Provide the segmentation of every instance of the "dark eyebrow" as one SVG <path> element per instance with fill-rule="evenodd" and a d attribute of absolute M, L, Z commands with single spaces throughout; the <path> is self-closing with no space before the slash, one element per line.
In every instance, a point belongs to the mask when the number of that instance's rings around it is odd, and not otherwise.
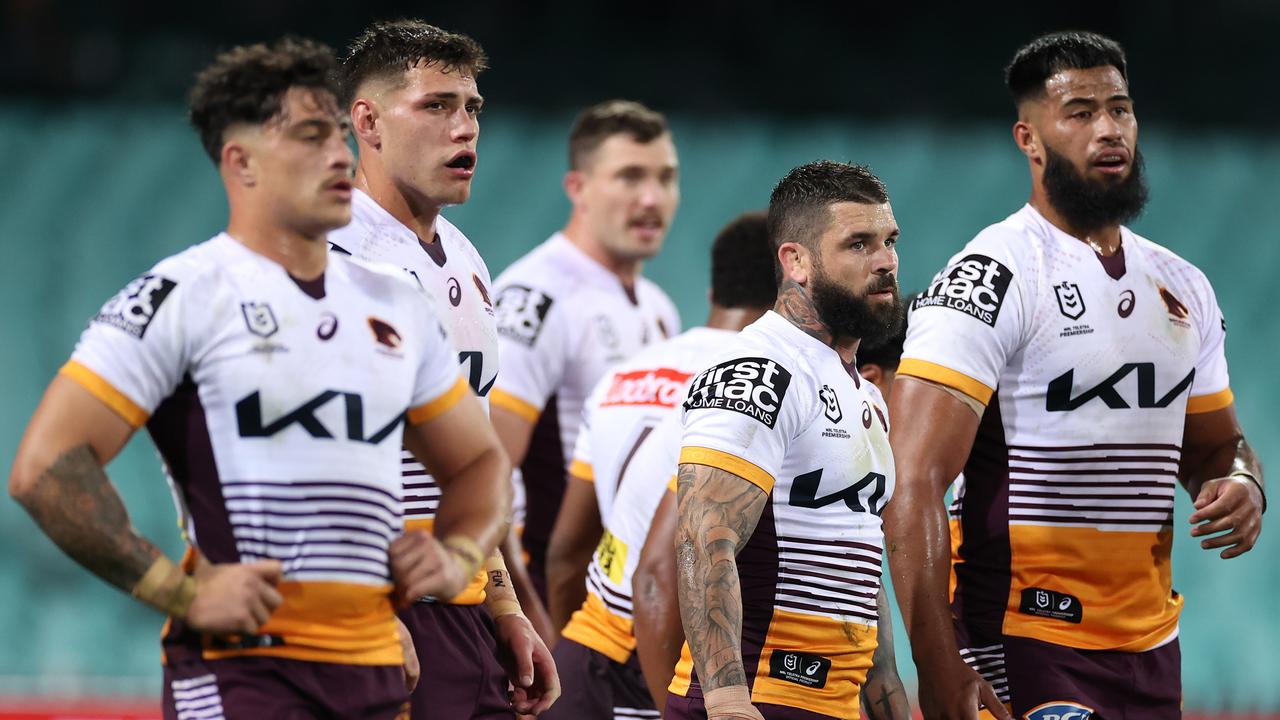
<path fill-rule="evenodd" d="M 329 120 L 318 118 L 307 118 L 294 123 L 293 129 L 299 131 L 315 128 L 316 129 L 325 130 L 340 124 L 330 118 Z"/>
<path fill-rule="evenodd" d="M 419 98 L 420 102 L 428 99 L 451 100 L 456 100 L 463 97 L 460 93 L 449 91 L 426 93 Z M 470 95 L 465 100 L 470 103 L 479 103 L 483 104 L 484 98 L 478 95 Z"/>

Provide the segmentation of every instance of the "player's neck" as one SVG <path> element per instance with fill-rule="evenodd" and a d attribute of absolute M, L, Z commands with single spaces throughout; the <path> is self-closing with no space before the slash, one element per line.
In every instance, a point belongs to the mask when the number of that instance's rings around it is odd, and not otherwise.
<path fill-rule="evenodd" d="M 368 173 L 362 164 L 358 169 L 353 182 L 354 186 L 364 192 L 395 219 L 415 233 L 420 240 L 428 243 L 433 242 L 436 234 L 436 227 L 441 207 L 425 199 L 404 191 L 385 174 L 380 172 Z"/>
<path fill-rule="evenodd" d="M 706 328 L 737 332 L 759 319 L 767 309 L 734 307 L 728 307 L 717 305 L 713 303 L 707 319 L 704 324 Z"/>
<path fill-rule="evenodd" d="M 1120 248 L 1122 240 L 1119 223 L 1108 225 L 1099 229 L 1085 230 L 1075 227 L 1052 205 L 1042 187 L 1036 186 L 1029 204 L 1058 229 L 1091 247 L 1097 254 L 1107 257 L 1114 255 Z"/>
<path fill-rule="evenodd" d="M 311 235 L 266 219 L 243 210 L 239 212 L 233 209 L 226 231 L 228 235 L 252 251 L 281 265 L 291 276 L 303 280 L 314 280 L 322 275 L 326 267 L 328 254 L 325 233 Z"/>
<path fill-rule="evenodd" d="M 609 253 L 601 242 L 596 239 L 576 216 L 572 216 L 561 233 L 591 259 L 617 277 L 624 287 L 634 288 L 642 269 L 642 264 L 640 260 L 621 259 Z"/>
<path fill-rule="evenodd" d="M 812 299 L 803 286 L 792 280 L 784 278 L 779 288 L 777 300 L 773 309 L 799 329 L 835 351 L 845 364 L 853 364 L 860 339 L 836 336 L 820 318 Z"/>

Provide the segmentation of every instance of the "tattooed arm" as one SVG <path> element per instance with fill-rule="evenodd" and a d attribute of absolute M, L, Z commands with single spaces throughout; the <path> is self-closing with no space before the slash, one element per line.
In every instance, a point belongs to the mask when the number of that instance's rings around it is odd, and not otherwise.
<path fill-rule="evenodd" d="M 742 602 L 736 555 L 752 534 L 769 496 L 756 485 L 729 472 L 708 466 L 684 463 L 678 467 L 678 520 L 676 558 L 681 619 L 704 695 L 721 688 L 747 685 L 741 652 Z"/>
<path fill-rule="evenodd" d="M 909 701 L 897 670 L 892 633 L 892 619 L 886 591 L 882 585 L 877 597 L 878 620 L 877 627 L 877 647 L 873 655 L 873 664 L 868 673 L 861 692 L 863 717 L 869 720 L 908 720 L 911 716 Z"/>
<path fill-rule="evenodd" d="M 10 477 L 9 492 L 23 506 L 49 538 L 78 563 L 106 581 L 165 612 L 184 617 L 195 628 L 212 632 L 255 632 L 282 600 L 272 585 L 279 580 L 279 564 L 271 560 L 247 565 L 203 565 L 193 580 L 166 559 L 154 544 L 136 532 L 120 497 L 103 468 L 127 442 L 135 429 L 114 411 L 72 379 L 58 375 L 50 385 L 29 424 L 18 449 Z"/>

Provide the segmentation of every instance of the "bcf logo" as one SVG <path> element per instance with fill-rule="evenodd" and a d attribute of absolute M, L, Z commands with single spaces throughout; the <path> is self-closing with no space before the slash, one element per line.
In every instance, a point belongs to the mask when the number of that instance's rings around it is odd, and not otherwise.
<path fill-rule="evenodd" d="M 1024 714 L 1025 720 L 1086 720 L 1092 716 L 1093 709 L 1069 701 L 1055 701 L 1042 704 Z"/>

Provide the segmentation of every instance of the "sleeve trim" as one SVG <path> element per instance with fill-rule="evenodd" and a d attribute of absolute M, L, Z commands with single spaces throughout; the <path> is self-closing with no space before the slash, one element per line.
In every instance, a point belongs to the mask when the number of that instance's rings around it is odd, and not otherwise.
<path fill-rule="evenodd" d="M 455 383 L 440 395 L 431 401 L 408 410 L 407 417 L 410 424 L 421 424 L 437 418 L 455 406 L 471 389 L 467 382 L 459 376 Z"/>
<path fill-rule="evenodd" d="M 965 374 L 935 363 L 912 358 L 903 358 L 896 374 L 916 377 L 945 385 L 961 392 L 976 400 L 984 406 L 988 404 L 995 389 Z"/>
<path fill-rule="evenodd" d="M 504 391 L 495 388 L 490 391 L 489 398 L 491 406 L 496 406 L 513 413 L 531 423 L 535 423 L 541 413 L 541 409 L 531 403 Z"/>
<path fill-rule="evenodd" d="M 1190 397 L 1187 403 L 1186 414 L 1201 414 L 1220 410 L 1233 404 L 1234 398 L 1231 388 L 1226 388 L 1218 392 L 1207 395 Z"/>
<path fill-rule="evenodd" d="M 124 419 L 135 429 L 145 424 L 150 414 L 128 397 L 88 367 L 74 360 L 70 360 L 60 369 L 59 374 L 66 376 L 80 385 Z"/>
<path fill-rule="evenodd" d="M 594 482 L 595 478 L 593 468 L 590 464 L 574 458 L 571 463 L 569 469 L 569 474 L 577 478 L 590 482 Z"/>
<path fill-rule="evenodd" d="M 731 473 L 755 485 L 765 492 L 770 493 L 774 487 L 775 479 L 771 474 L 751 462 L 732 454 L 709 448 L 693 446 L 686 446 L 681 449 L 679 464 L 697 464 L 715 468 Z"/>
<path fill-rule="evenodd" d="M 677 487 L 678 475 L 672 475 L 668 482 L 666 487 L 670 492 L 675 493 L 677 492 Z"/>

